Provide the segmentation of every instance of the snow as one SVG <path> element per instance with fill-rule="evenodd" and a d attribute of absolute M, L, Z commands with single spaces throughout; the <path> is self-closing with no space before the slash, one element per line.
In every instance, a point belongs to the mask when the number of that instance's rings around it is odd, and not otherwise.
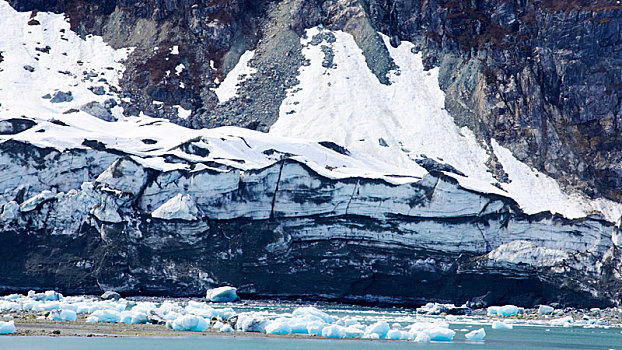
<path fill-rule="evenodd" d="M 173 55 L 179 55 L 179 49 L 178 45 L 174 45 L 171 49 L 170 54 Z"/>
<path fill-rule="evenodd" d="M 10 334 L 15 332 L 16 330 L 14 323 L 14 321 L 7 321 L 9 322 L 0 321 L 0 334 Z"/>
<path fill-rule="evenodd" d="M 465 338 L 468 340 L 475 341 L 481 341 L 485 339 L 486 333 L 484 329 L 485 328 L 479 328 L 481 329 L 475 330 L 465 334 Z"/>
<path fill-rule="evenodd" d="M 511 325 L 501 321 L 494 321 L 492 324 L 492 329 L 503 330 L 510 330 L 514 327 Z"/>
<path fill-rule="evenodd" d="M 186 194 L 186 195 L 179 193 L 152 212 L 152 217 L 167 220 L 172 220 L 177 219 L 182 220 L 193 221 L 198 219 L 199 211 L 195 202 L 190 195 Z"/>
<path fill-rule="evenodd" d="M 256 68 L 249 66 L 250 61 L 254 56 L 254 51 L 247 51 L 242 54 L 236 66 L 230 71 L 222 82 L 214 91 L 218 98 L 220 103 L 224 103 L 233 98 L 237 95 L 238 84 L 246 80 L 256 72 Z"/>
<path fill-rule="evenodd" d="M 0 80 L 3 84 L 0 88 L 0 119 L 21 116 L 45 120 L 51 119 L 72 108 L 78 109 L 83 105 L 93 101 L 102 102 L 110 98 L 119 99 L 114 95 L 95 95 L 87 88 L 102 84 L 101 79 L 105 79 L 104 85 L 118 87 L 119 78 L 125 69 L 121 63 L 133 49 L 123 49 L 115 50 L 103 42 L 102 37 L 89 35 L 84 40 L 71 31 L 68 19 L 62 14 L 39 12 L 33 17 L 42 24 L 34 26 L 27 25 L 32 12 L 17 12 L 6 1 L 2 0 L 0 4 L 0 17 L 2 21 L 3 34 L 0 38 L 0 45 L 4 59 L 0 66 Z M 53 103 L 41 97 L 48 94 L 53 95 L 57 91 L 71 92 L 73 100 L 69 102 Z M 25 65 L 32 66 L 35 70 L 31 72 L 24 69 Z M 73 115 L 86 115 L 86 113 L 78 112 Z"/>
<path fill-rule="evenodd" d="M 592 213 L 601 213 L 605 219 L 611 222 L 616 222 L 622 216 L 622 203 L 615 203 L 604 199 L 590 200 L 578 194 L 571 195 L 564 193 L 557 182 L 550 177 L 532 168 L 516 159 L 508 149 L 501 146 L 492 138 L 491 143 L 495 153 L 504 170 L 509 175 L 510 184 L 501 184 L 504 190 L 508 191 L 525 212 L 531 213 L 547 211 L 560 214 L 568 218 L 576 218 L 583 217 Z"/>
<path fill-rule="evenodd" d="M 233 287 L 224 286 L 217 288 L 211 289 L 206 292 L 206 300 L 213 302 L 232 302 L 238 300 L 239 298 L 236 293 L 237 289 Z"/>
<path fill-rule="evenodd" d="M 178 117 L 182 119 L 186 119 L 192 114 L 192 110 L 187 110 L 178 105 L 174 105 L 173 107 L 177 109 Z"/>
<path fill-rule="evenodd" d="M 414 44 L 404 41 L 396 49 L 391 46 L 387 37 L 383 36 L 386 46 L 398 69 L 389 73 L 390 85 L 382 85 L 368 68 L 361 50 L 350 34 L 315 27 L 307 30 L 305 39 L 301 40 L 304 56 L 310 61 L 310 65 L 300 67 L 298 79 L 301 83 L 291 88 L 281 106 L 278 120 L 270 129 L 271 134 L 319 141 L 324 140 L 332 141 L 349 149 L 394 166 L 411 175 L 421 177 L 427 172 L 414 161 L 425 156 L 441 163 L 450 164 L 467 176 L 447 173 L 460 181 L 461 186 L 474 190 L 504 195 L 515 199 L 528 215 L 549 210 L 569 218 L 582 217 L 599 212 L 610 222 L 618 221 L 622 212 L 622 205 L 604 199 L 592 200 L 576 195 L 565 194 L 554 180 L 516 160 L 509 151 L 492 140 L 492 149 L 479 143 L 471 130 L 465 127 L 459 128 L 444 107 L 444 94 L 438 85 L 438 67 L 425 72 L 420 53 L 413 53 Z M 492 176 L 485 162 L 494 151 L 512 181 L 508 184 L 499 184 Z M 334 43 L 324 42 L 320 45 L 311 45 L 310 40 L 315 34 L 331 32 L 337 38 Z M 322 67 L 324 56 L 321 45 L 329 46 L 334 53 L 335 68 Z M 503 191 L 496 188 L 492 184 L 502 185 Z"/>

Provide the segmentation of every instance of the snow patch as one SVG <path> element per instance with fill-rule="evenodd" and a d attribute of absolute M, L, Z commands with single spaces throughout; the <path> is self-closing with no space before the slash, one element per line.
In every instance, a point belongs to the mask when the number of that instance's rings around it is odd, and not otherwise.
<path fill-rule="evenodd" d="M 238 85 L 247 79 L 252 75 L 256 73 L 256 68 L 250 67 L 249 64 L 250 60 L 254 57 L 254 51 L 246 51 L 240 58 L 238 64 L 231 70 L 223 81 L 214 91 L 218 98 L 220 103 L 224 103 L 233 98 L 237 95 Z"/>

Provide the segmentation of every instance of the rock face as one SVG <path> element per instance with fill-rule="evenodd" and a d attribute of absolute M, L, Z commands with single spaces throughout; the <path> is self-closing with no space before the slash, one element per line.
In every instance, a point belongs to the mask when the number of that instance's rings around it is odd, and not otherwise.
<path fill-rule="evenodd" d="M 36 172 L 37 177 L 25 177 L 20 188 L 9 177 L 0 182 L 0 193 L 5 193 L 0 212 L 0 247 L 3 291 L 23 291 L 33 288 L 53 287 L 67 293 L 100 293 L 108 289 L 127 294 L 201 295 L 206 289 L 227 284 L 237 286 L 241 297 L 304 298 L 368 303 L 417 304 L 431 300 L 461 302 L 510 303 L 529 305 L 556 302 L 566 305 L 610 305 L 620 297 L 619 228 L 608 222 L 593 218 L 570 220 L 549 214 L 525 215 L 510 198 L 468 190 L 450 177 L 434 171 L 415 183 L 392 184 L 384 180 L 356 177 L 333 179 L 321 175 L 299 160 L 284 159 L 254 171 L 221 166 L 220 170 L 157 170 L 145 167 L 129 157 L 100 150 L 68 150 L 61 153 L 22 143 L 6 142 L 0 145 L 0 156 L 6 159 L 21 154 L 20 161 L 4 162 L 3 174 Z M 92 163 L 67 165 L 68 158 L 97 160 Z M 23 154 L 40 155 L 40 163 L 32 164 Z M 62 184 L 49 181 L 61 177 Z"/>

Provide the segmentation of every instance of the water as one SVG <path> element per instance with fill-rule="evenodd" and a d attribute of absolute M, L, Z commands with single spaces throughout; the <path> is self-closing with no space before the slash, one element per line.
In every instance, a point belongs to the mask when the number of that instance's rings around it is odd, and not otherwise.
<path fill-rule="evenodd" d="M 464 340 L 464 332 L 459 329 L 478 329 L 482 325 L 458 325 L 451 327 L 459 332 L 453 343 L 426 343 L 422 344 L 404 341 L 304 339 L 296 338 L 228 336 L 169 337 L 165 338 L 155 337 L 82 338 L 70 337 L 0 337 L 0 349 L 5 350 L 134 350 L 157 350 L 161 349 L 172 350 L 216 349 L 239 350 L 255 349 L 260 350 L 313 350 L 320 349 L 324 350 L 409 349 L 424 350 L 428 349 L 441 350 L 449 349 L 496 350 L 524 350 L 528 349 L 545 350 L 562 349 L 566 350 L 575 349 L 587 350 L 594 349 L 622 349 L 622 334 L 619 328 L 605 329 L 524 327 L 516 327 L 512 330 L 494 330 L 484 325 L 487 335 L 486 340 L 482 342 L 468 342 Z"/>

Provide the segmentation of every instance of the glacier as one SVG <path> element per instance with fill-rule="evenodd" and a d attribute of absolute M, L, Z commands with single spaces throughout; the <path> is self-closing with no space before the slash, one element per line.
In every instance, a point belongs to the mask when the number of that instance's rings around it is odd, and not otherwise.
<path fill-rule="evenodd" d="M 220 285 L 236 285 L 241 297 L 300 298 L 353 302 L 421 305 L 430 302 L 536 305 L 555 302 L 565 305 L 613 305 L 619 298 L 622 284 L 620 242 L 620 204 L 564 193 L 556 182 L 521 163 L 492 139 L 490 147 L 479 142 L 467 128 L 458 128 L 444 108 L 436 70 L 425 71 L 410 42 L 388 49 L 399 68 L 391 73 L 391 85 L 381 85 L 370 71 L 350 34 L 312 27 L 302 42 L 309 65 L 300 68 L 300 85 L 289 91 L 276 124 L 267 134 L 235 127 L 195 130 L 144 115 L 126 116 L 118 105 L 117 84 L 130 48 L 114 50 L 97 37 L 82 38 L 73 33 L 63 15 L 36 13 L 41 26 L 27 26 L 31 14 L 14 11 L 5 1 L 0 1 L 0 16 L 10 24 L 11 32 L 0 38 L 4 59 L 0 64 L 0 80 L 9 87 L 0 90 L 0 254 L 7 257 L 0 262 L 0 291 L 17 292 L 37 288 L 56 288 L 66 293 L 98 293 L 110 289 L 126 294 L 195 296 Z M 224 99 L 235 93 L 235 81 L 253 72 L 248 52 L 233 71 Z M 507 170 L 511 183 L 499 183 L 489 171 L 485 161 L 494 154 Z M 323 50 L 311 39 L 332 34 L 336 40 L 319 41 L 334 51 L 334 67 L 322 68 Z M 92 114 L 91 101 L 107 107 L 112 119 Z M 56 104 L 43 96 L 70 91 L 72 97 Z M 35 50 L 42 44 L 51 46 L 49 55 Z M 331 329 L 329 333 L 341 336 L 345 329 Z M 100 84 L 106 95 L 92 93 Z M 23 69 L 26 61 L 35 71 Z"/>

